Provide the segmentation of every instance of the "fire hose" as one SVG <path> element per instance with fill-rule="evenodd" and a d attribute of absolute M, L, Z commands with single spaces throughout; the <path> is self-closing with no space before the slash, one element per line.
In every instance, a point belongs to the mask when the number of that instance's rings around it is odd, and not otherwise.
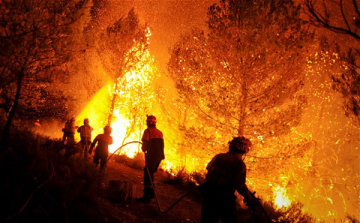
<path fill-rule="evenodd" d="M 150 175 L 150 173 L 148 167 L 145 165 L 146 170 L 150 180 L 152 187 L 154 191 L 156 201 L 159 211 L 163 213 L 167 213 L 169 211 L 185 197 L 196 188 L 199 186 L 196 186 L 191 189 L 184 194 L 171 205 L 165 210 L 162 209 L 160 205 L 158 197 L 156 191 L 154 183 Z M 111 159 L 111 158 L 117 151 L 121 149 L 125 146 L 129 144 L 136 143 L 142 144 L 142 142 L 138 141 L 133 141 L 126 143 L 122 145 L 116 150 L 108 157 L 107 162 Z"/>
<path fill-rule="evenodd" d="M 169 211 L 184 198 L 191 192 L 196 188 L 199 186 L 195 186 L 189 190 L 178 199 L 171 205 L 165 210 L 162 209 L 159 202 L 157 194 L 154 183 L 151 177 L 150 172 L 147 166 L 145 165 L 146 170 L 150 180 L 152 188 L 153 188 L 155 196 L 155 198 L 159 211 L 163 213 L 167 213 Z"/>
<path fill-rule="evenodd" d="M 129 144 L 136 143 L 142 144 L 142 142 L 138 141 L 133 141 L 126 143 L 122 145 L 111 154 L 108 158 L 106 162 L 108 162 L 113 155 L 119 150 L 123 148 L 125 146 Z"/>
<path fill-rule="evenodd" d="M 172 204 L 166 209 L 164 210 L 161 208 L 157 194 L 154 183 L 149 170 L 147 166 L 145 164 L 145 168 L 151 183 L 151 185 L 154 191 L 155 197 L 155 198 L 159 211 L 163 213 L 167 213 L 169 211 L 184 198 L 196 188 L 198 188 L 200 185 L 195 186 L 189 190 L 185 193 Z M 268 221 L 268 222 L 272 222 L 271 219 L 264 208 L 260 202 L 258 198 L 255 197 L 255 192 L 253 193 L 249 192 L 253 198 L 253 199 L 257 200 L 256 205 L 260 207 L 261 210 L 265 216 Z M 107 160 L 107 163 L 113 155 L 119 150 L 123 147 L 129 144 L 133 143 L 137 143 L 142 144 L 142 142 L 138 141 L 131 141 L 121 146 L 116 150 L 115 150 L 113 154 L 111 154 Z"/>

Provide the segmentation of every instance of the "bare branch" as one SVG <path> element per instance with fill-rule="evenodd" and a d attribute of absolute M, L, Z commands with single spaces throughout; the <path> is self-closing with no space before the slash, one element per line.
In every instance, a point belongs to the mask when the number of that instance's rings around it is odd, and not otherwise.
<path fill-rule="evenodd" d="M 340 10 L 342 15 L 343 20 L 346 25 L 348 30 L 351 32 L 351 28 L 348 22 L 344 12 L 343 5 L 343 0 L 340 0 L 339 3 Z"/>
<path fill-rule="evenodd" d="M 316 10 L 312 0 L 306 0 L 305 4 L 310 14 L 310 23 L 311 23 L 316 26 L 325 28 L 330 30 L 336 33 L 345 34 L 350 36 L 354 38 L 358 41 L 360 41 L 360 35 L 352 31 L 348 22 L 346 19 L 345 14 L 342 8 L 342 3 L 339 4 L 340 8 L 345 24 L 347 28 L 344 28 L 340 26 L 332 25 L 326 17 L 327 13 L 326 9 L 323 10 L 325 10 L 324 15 L 320 13 L 320 12 Z M 355 2 L 354 4 L 355 10 L 358 12 L 357 4 Z"/>
<path fill-rule="evenodd" d="M 358 15 L 359 17 L 360 15 L 360 13 L 356 0 L 353 0 L 353 2 L 354 8 L 356 12 Z"/>

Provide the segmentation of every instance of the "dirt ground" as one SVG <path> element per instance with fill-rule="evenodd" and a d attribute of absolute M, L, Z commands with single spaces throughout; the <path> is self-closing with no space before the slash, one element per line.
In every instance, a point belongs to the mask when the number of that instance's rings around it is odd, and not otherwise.
<path fill-rule="evenodd" d="M 109 184 L 111 180 L 131 182 L 133 186 L 133 197 L 126 200 L 114 200 L 104 196 L 100 201 L 100 211 L 104 217 L 104 222 L 122 222 L 126 223 L 145 222 L 151 223 L 156 222 L 200 222 L 201 204 L 201 197 L 197 189 L 192 190 L 192 192 L 182 200 L 167 213 L 162 213 L 159 209 L 156 201 L 154 198 L 149 204 L 139 203 L 134 198 L 143 196 L 143 170 L 139 169 L 135 169 L 125 164 L 118 162 L 111 158 L 106 168 L 103 180 L 103 188 L 109 188 Z M 155 185 L 160 206 L 163 211 L 167 209 L 179 198 L 188 191 L 188 190 L 180 186 L 166 183 L 166 174 L 161 171 L 155 172 Z"/>

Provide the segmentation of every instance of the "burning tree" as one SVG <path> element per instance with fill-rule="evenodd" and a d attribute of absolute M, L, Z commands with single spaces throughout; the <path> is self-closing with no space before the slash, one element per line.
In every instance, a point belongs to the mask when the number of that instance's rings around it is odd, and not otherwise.
<path fill-rule="evenodd" d="M 359 102 L 360 97 L 359 67 L 359 16 L 358 3 L 354 1 L 323 1 L 319 2 L 308 0 L 305 3 L 309 23 L 318 28 L 320 39 L 320 49 L 313 53 L 309 62 L 309 74 L 319 83 L 316 90 L 311 90 L 318 99 L 316 113 L 311 115 L 317 124 L 316 133 L 312 135 L 317 144 L 313 154 L 312 164 L 308 176 L 309 181 L 314 182 L 312 188 L 316 188 L 317 193 L 311 192 L 306 185 L 301 186 L 303 191 L 309 191 L 310 196 L 304 202 L 319 200 L 325 208 L 328 216 L 337 216 L 355 214 L 359 219 L 359 192 L 358 188 L 359 182 L 359 140 L 357 136 L 359 131 Z M 331 87 L 341 94 L 330 91 Z M 344 110 L 346 116 L 350 118 L 343 117 Z M 335 111 L 338 106 L 339 112 Z"/>
<path fill-rule="evenodd" d="M 203 172 L 207 163 L 209 158 L 208 154 L 217 152 L 211 148 L 207 148 L 207 144 L 200 147 L 199 146 L 194 139 L 201 139 L 202 142 L 207 142 L 212 145 L 216 138 L 212 135 L 205 134 L 205 131 L 201 131 L 193 126 L 197 124 L 197 112 L 186 103 L 186 98 L 182 95 L 178 95 L 174 90 L 173 83 L 169 82 L 167 85 L 163 85 L 158 87 L 156 92 L 163 115 L 163 123 L 169 123 L 161 128 L 165 131 L 166 149 L 166 158 L 163 162 L 163 168 L 174 174 L 181 171 L 184 173 Z"/>
<path fill-rule="evenodd" d="M 247 1 L 224 1 L 219 5 L 214 5 L 210 7 L 208 15 L 209 32 L 207 36 L 203 31 L 194 29 L 189 35 L 183 36 L 179 42 L 173 47 L 169 68 L 180 92 L 185 95 L 191 105 L 199 110 L 198 115 L 208 130 L 215 132 L 210 126 L 216 126 L 215 130 L 219 138 L 224 137 L 229 138 L 234 135 L 247 135 L 254 139 L 261 141 L 267 138 L 279 136 L 289 132 L 291 127 L 299 123 L 301 112 L 306 102 L 305 96 L 298 94 L 303 85 L 304 69 L 306 64 L 305 49 L 308 44 L 309 36 L 302 26 L 302 22 L 299 18 L 299 8 L 294 5 L 292 1 L 263 1 L 259 2 Z"/>
<path fill-rule="evenodd" d="M 129 138 L 137 140 L 142 133 L 144 121 L 144 117 L 148 114 L 154 112 L 153 106 L 156 99 L 155 97 L 152 83 L 159 77 L 159 73 L 153 57 L 152 57 L 148 48 L 149 40 L 151 33 L 149 28 L 146 28 L 145 41 L 137 43 L 131 50 L 130 54 L 133 59 L 132 64 L 124 75 L 124 76 L 118 79 L 116 84 L 118 88 L 113 93 L 117 99 L 114 108 L 117 114 L 114 114 L 115 117 L 121 119 L 116 121 L 117 126 L 124 125 L 123 121 L 127 120 L 126 127 L 126 132 L 123 138 L 122 144 Z"/>
<path fill-rule="evenodd" d="M 64 98 L 61 94 L 57 97 L 49 88 L 49 84 L 53 81 L 60 78 L 65 74 L 63 64 L 68 61 L 72 54 L 78 50 L 73 44 L 78 27 L 83 27 L 87 20 L 84 16 L 86 11 L 90 8 L 91 1 L 79 1 L 75 0 L 57 1 L 44 1 L 23 0 L 19 1 L 0 1 L 0 58 L 1 80 L 1 91 L 3 98 L 6 112 L 8 112 L 7 119 L 3 133 L 3 142 L 7 141 L 12 121 L 19 107 L 35 107 L 39 104 L 43 103 L 42 108 L 47 107 L 61 107 L 61 104 L 55 102 Z M 51 112 L 50 115 L 57 113 Z"/>
<path fill-rule="evenodd" d="M 142 54 L 148 50 L 148 39 L 147 37 L 148 31 L 145 26 L 140 25 L 138 18 L 133 8 L 124 19 L 123 17 L 107 27 L 106 32 L 101 33 L 99 42 L 97 49 L 103 64 L 107 72 L 115 82 L 114 89 L 111 101 L 110 110 L 108 118 L 108 126 L 112 122 L 115 106 L 117 103 L 118 92 L 121 87 L 120 83 L 125 74 L 135 68 L 141 62 Z"/>
<path fill-rule="evenodd" d="M 196 156 L 205 158 L 195 160 L 202 164 L 208 162 L 210 155 L 224 148 L 224 143 L 233 135 L 244 134 L 256 142 L 246 159 L 249 168 L 248 183 L 252 189 L 260 190 L 260 194 L 266 194 L 265 199 L 271 200 L 279 207 L 285 207 L 297 199 L 304 204 L 304 210 L 323 219 L 342 216 L 347 212 L 355 214 L 358 209 L 358 188 L 359 171 L 358 162 L 358 139 L 354 139 L 354 132 L 359 132 L 350 123 L 337 113 L 337 95 L 331 93 L 323 66 L 321 72 L 313 72 L 314 62 L 309 59 L 311 55 L 315 54 L 313 45 L 308 38 L 313 36 L 307 33 L 299 17 L 300 9 L 288 1 L 255 1 L 221 1 L 221 5 L 210 6 L 208 21 L 209 28 L 207 32 L 195 29 L 189 34 L 183 36 L 173 48 L 169 68 L 178 90 L 183 95 L 188 109 L 192 109 L 196 115 L 193 120 L 189 120 L 185 129 L 181 129 L 182 138 L 189 141 Z M 212 135 L 214 140 L 209 141 Z"/>
<path fill-rule="evenodd" d="M 300 18 L 300 8 L 291 1 L 224 1 L 209 8 L 208 23 L 209 28 L 206 32 L 196 29 L 181 38 L 173 48 L 169 68 L 178 90 L 184 96 L 184 100 L 196 115 L 193 120 L 189 120 L 182 130 L 182 138 L 189 141 L 196 157 L 202 157 L 200 163 L 205 165 L 213 154 L 224 150 L 226 141 L 235 135 L 245 135 L 256 142 L 247 159 L 249 166 L 249 183 L 251 187 L 266 191 L 267 198 L 276 202 L 279 207 L 289 205 L 290 201 L 286 190 L 292 188 L 292 201 L 300 193 L 295 189 L 306 180 L 313 169 L 313 153 L 316 148 L 316 143 L 310 134 L 295 128 L 299 123 L 307 104 L 308 92 L 304 92 L 309 52 L 312 48 L 312 35 L 307 32 Z"/>
<path fill-rule="evenodd" d="M 99 70 L 103 69 L 99 76 L 103 77 L 110 77 L 111 82 L 104 85 L 77 117 L 78 120 L 89 117 L 94 128 L 94 134 L 101 133 L 105 124 L 111 125 L 113 129 L 112 134 L 115 140 L 112 146 L 110 146 L 110 152 L 114 152 L 125 142 L 130 139 L 136 141 L 138 141 L 142 133 L 145 115 L 154 112 L 152 106 L 155 99 L 153 92 L 152 83 L 159 75 L 154 59 L 150 53 L 149 48 L 151 32 L 149 28 L 139 22 L 138 17 L 133 8 L 127 15 L 108 25 L 105 31 L 97 26 L 90 27 L 87 31 L 89 45 L 95 45 L 97 57 L 93 56 L 92 60 L 96 63 L 100 60 Z M 133 157 L 136 153 L 139 146 L 134 144 L 122 149 L 121 153 L 126 153 L 129 157 Z M 105 21 L 100 12 L 100 16 L 93 20 L 92 24 L 98 24 Z M 107 119 L 106 123 L 102 122 Z"/>

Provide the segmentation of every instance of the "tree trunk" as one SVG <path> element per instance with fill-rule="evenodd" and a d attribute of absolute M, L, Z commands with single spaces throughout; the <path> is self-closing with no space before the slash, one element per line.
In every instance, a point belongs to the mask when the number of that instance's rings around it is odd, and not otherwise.
<path fill-rule="evenodd" d="M 23 75 L 20 75 L 17 82 L 17 88 L 15 97 L 13 105 L 9 113 L 4 129 L 2 135 L 2 142 L 1 144 L 5 146 L 4 148 L 6 147 L 8 142 L 12 120 L 15 114 L 18 104 L 21 92 L 22 85 Z"/>
<path fill-rule="evenodd" d="M 246 114 L 247 98 L 247 85 L 245 81 L 244 84 L 242 86 L 242 95 L 241 106 L 239 122 L 238 131 L 238 136 L 242 136 L 244 135 L 244 131 L 246 118 Z"/>
<path fill-rule="evenodd" d="M 114 94 L 112 100 L 109 114 L 108 119 L 108 124 L 106 125 L 111 126 L 113 115 L 113 111 L 114 113 L 116 98 L 117 96 L 116 92 L 118 88 L 118 84 L 117 79 L 115 85 Z"/>

